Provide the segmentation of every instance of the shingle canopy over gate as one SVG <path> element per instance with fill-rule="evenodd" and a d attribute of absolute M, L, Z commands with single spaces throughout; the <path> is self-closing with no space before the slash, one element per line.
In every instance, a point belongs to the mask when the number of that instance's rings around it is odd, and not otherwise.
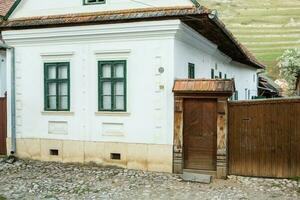
<path fill-rule="evenodd" d="M 173 91 L 175 93 L 195 93 L 216 94 L 231 94 L 235 92 L 235 85 L 234 80 L 230 79 L 196 79 L 190 80 L 192 79 L 188 79 L 184 80 L 175 80 Z"/>

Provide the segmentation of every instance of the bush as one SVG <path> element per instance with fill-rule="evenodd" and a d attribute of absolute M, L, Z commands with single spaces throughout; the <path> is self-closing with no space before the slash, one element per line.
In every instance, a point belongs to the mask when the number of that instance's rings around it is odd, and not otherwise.
<path fill-rule="evenodd" d="M 296 49 L 290 49 L 286 50 L 283 54 L 279 59 L 279 62 L 280 76 L 288 82 L 289 88 L 288 94 L 290 95 L 294 95 L 295 93 L 296 77 L 300 71 L 300 49 L 298 48 L 294 48 Z"/>

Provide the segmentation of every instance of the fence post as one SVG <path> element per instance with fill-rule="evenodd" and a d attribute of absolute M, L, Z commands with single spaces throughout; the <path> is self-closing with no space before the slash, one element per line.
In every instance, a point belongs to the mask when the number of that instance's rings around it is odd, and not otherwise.
<path fill-rule="evenodd" d="M 219 98 L 217 104 L 217 154 L 217 178 L 221 178 L 225 179 L 227 176 L 227 133 L 228 127 L 227 129 L 228 109 L 227 110 L 228 103 L 228 99 L 226 98 Z"/>

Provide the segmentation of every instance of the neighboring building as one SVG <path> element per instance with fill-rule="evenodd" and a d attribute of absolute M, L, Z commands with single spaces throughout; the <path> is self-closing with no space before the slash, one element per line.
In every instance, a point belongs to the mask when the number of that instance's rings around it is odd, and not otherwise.
<path fill-rule="evenodd" d="M 281 90 L 279 86 L 271 79 L 265 75 L 263 74 L 259 74 L 258 79 L 259 79 L 258 90 L 258 97 L 256 98 L 273 98 L 280 97 Z"/>
<path fill-rule="evenodd" d="M 297 77 L 296 84 L 296 89 L 297 95 L 299 95 L 300 97 L 300 72 L 299 72 Z"/>
<path fill-rule="evenodd" d="M 0 98 L 5 96 L 6 90 L 7 90 L 6 83 L 7 79 L 6 81 L 6 53 L 5 49 L 1 49 L 0 47 Z"/>
<path fill-rule="evenodd" d="M 6 90 L 6 75 L 6 49 L 0 47 L 0 98 L 5 96 Z M 14 4 L 17 5 L 15 0 L 1 0 L 0 3 L 0 22 L 6 18 L 13 10 L 13 6 Z M 0 33 L 0 39 L 1 41 L 2 39 L 1 32 Z M 0 41 L 0 45 L 2 42 Z"/>
<path fill-rule="evenodd" d="M 27 0 L 21 2 L 1 26 L 3 39 L 7 45 L 15 48 L 8 50 L 7 60 L 16 60 L 7 64 L 9 73 L 15 68 L 16 84 L 12 85 L 8 76 L 8 103 L 13 106 L 12 95 L 15 88 L 16 123 L 9 108 L 9 137 L 7 141 L 9 151 L 14 150 L 14 133 L 17 139 L 16 153 L 19 157 L 51 161 L 76 162 L 92 162 L 108 165 L 116 165 L 124 167 L 147 170 L 172 172 L 173 152 L 174 97 L 172 90 L 175 79 L 202 78 L 235 79 L 236 89 L 240 95 L 238 99 L 247 99 L 257 95 L 257 69 L 264 68 L 232 35 L 211 11 L 203 7 L 196 7 L 190 0 L 142 0 L 138 1 L 99 0 L 95 1 L 69 0 L 53 0 L 49 1 Z"/>

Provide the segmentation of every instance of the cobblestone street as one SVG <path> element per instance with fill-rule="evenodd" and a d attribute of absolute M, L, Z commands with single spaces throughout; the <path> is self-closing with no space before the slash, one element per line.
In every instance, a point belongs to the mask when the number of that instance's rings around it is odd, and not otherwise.
<path fill-rule="evenodd" d="M 300 184 L 295 180 L 279 179 L 281 180 L 230 176 L 228 180 L 215 180 L 211 185 L 186 182 L 182 181 L 179 176 L 165 173 L 160 173 L 146 172 L 114 168 L 107 168 L 89 165 L 49 163 L 34 161 L 18 161 L 13 164 L 4 163 L 0 161 L 0 199 L 102 199 L 202 199 L 294 199 L 300 199 Z"/>

